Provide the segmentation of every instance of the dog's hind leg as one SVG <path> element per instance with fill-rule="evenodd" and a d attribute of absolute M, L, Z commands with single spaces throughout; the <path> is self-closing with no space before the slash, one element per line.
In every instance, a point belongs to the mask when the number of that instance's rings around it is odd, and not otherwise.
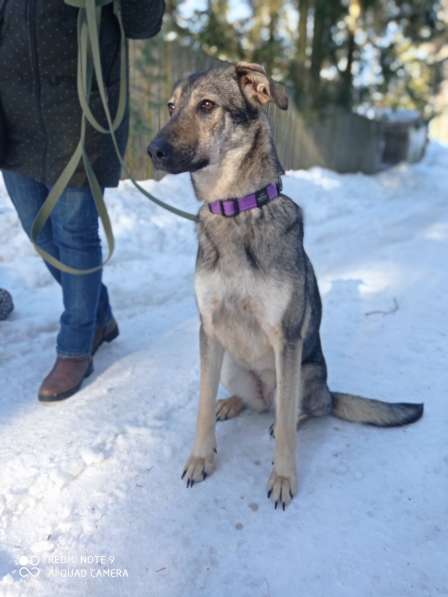
<path fill-rule="evenodd" d="M 261 382 L 257 378 L 255 374 L 245 368 L 237 362 L 226 352 L 224 356 L 221 377 L 221 384 L 228 390 L 231 395 L 229 398 L 217 401 L 216 417 L 218 421 L 226 420 L 238 416 L 246 406 L 251 408 L 258 412 L 266 411 L 267 405 L 263 399 Z"/>
<path fill-rule="evenodd" d="M 296 493 L 297 487 L 296 467 L 295 458 L 297 418 L 302 392 L 301 366 L 303 343 L 300 337 L 292 341 L 280 340 L 275 347 L 275 356 L 277 385 L 275 401 L 276 416 L 275 423 L 275 439 L 276 443 L 273 469 L 268 481 L 268 497 L 274 502 L 276 509 L 279 504 L 284 510 Z"/>
<path fill-rule="evenodd" d="M 216 415 L 216 396 L 218 388 L 224 352 L 223 346 L 213 337 L 208 335 L 201 324 L 200 333 L 200 355 L 201 365 L 199 409 L 198 413 L 195 439 L 192 451 L 181 477 L 186 479 L 187 486 L 193 486 L 195 482 L 204 480 L 208 475 L 212 473 L 215 467 L 216 441 L 215 431 Z"/>
<path fill-rule="evenodd" d="M 217 400 L 216 413 L 216 421 L 224 421 L 233 418 L 237 417 L 243 411 L 245 407 L 244 401 L 237 395 L 232 395 L 231 397 L 223 399 Z"/>
<path fill-rule="evenodd" d="M 332 397 L 327 385 L 327 370 L 325 360 L 321 346 L 320 338 L 318 338 L 313 351 L 302 365 L 303 390 L 302 409 L 299 413 L 299 417 L 301 413 L 314 417 L 327 415 L 331 414 L 332 404 Z"/>

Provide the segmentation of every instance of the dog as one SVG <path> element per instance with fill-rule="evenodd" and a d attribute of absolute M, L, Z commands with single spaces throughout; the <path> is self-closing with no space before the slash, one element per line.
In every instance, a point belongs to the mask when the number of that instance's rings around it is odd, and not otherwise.
<path fill-rule="evenodd" d="M 274 505 L 285 509 L 297 492 L 296 454 L 296 424 L 308 417 L 331 415 L 349 421 L 387 427 L 411 423 L 423 416 L 423 404 L 387 403 L 328 390 L 326 364 L 320 340 L 321 300 L 314 270 L 303 246 L 304 226 L 301 207 L 281 192 L 281 177 L 284 173 L 273 141 L 265 106 L 271 101 L 284 111 L 289 106 L 285 87 L 270 79 L 261 65 L 242 62 L 220 65 L 205 72 L 194 74 L 176 84 L 168 104 L 170 118 L 149 145 L 148 152 L 156 168 L 172 173 L 189 172 L 197 198 L 203 203 L 198 215 L 198 247 L 195 277 L 195 292 L 200 318 L 200 394 L 195 441 L 182 475 L 188 487 L 207 478 L 215 470 L 216 452 L 215 421 L 236 417 L 246 406 L 260 413 L 275 405 L 275 450 L 272 470 L 267 485 L 267 495 Z M 230 398 L 216 401 L 219 382 L 230 392 Z"/>

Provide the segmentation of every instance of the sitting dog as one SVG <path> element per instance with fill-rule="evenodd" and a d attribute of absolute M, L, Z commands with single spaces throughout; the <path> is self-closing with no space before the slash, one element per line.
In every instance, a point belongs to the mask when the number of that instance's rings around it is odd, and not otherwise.
<path fill-rule="evenodd" d="M 272 101 L 281 109 L 287 110 L 288 99 L 285 89 L 268 77 L 260 65 L 243 63 L 219 66 L 205 72 L 192 75 L 176 84 L 167 107 L 171 117 L 147 148 L 155 167 L 171 173 L 190 172 L 195 193 L 203 204 L 198 215 L 198 247 L 195 281 L 195 288 L 200 317 L 200 351 L 201 371 L 199 409 L 194 445 L 182 476 L 190 487 L 214 471 L 216 454 L 215 421 L 236 417 L 246 405 L 260 413 L 275 404 L 275 451 L 272 471 L 268 480 L 268 498 L 285 509 L 297 491 L 296 466 L 296 426 L 303 418 L 330 414 L 345 420 L 380 426 L 395 426 L 413 422 L 421 417 L 424 405 L 403 403 L 391 404 L 330 391 L 327 385 L 327 370 L 320 339 L 321 300 L 313 268 L 303 246 L 303 219 L 300 207 L 281 192 L 281 176 L 284 172 L 277 156 L 264 106 Z M 232 397 L 215 402 L 220 381 Z"/>

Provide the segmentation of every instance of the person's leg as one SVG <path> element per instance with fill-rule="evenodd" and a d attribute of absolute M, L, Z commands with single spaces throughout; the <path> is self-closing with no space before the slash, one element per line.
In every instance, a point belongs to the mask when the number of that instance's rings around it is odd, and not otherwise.
<path fill-rule="evenodd" d="M 31 238 L 31 228 L 34 220 L 40 208 L 47 197 L 49 192 L 46 186 L 31 178 L 11 171 L 3 171 L 2 173 L 7 191 L 16 210 L 23 228 L 27 235 Z M 107 324 L 111 320 L 112 316 L 109 303 L 108 292 L 104 284 L 101 284 L 100 297 L 98 304 L 97 321 L 97 326 L 101 327 Z M 51 255 L 60 260 L 59 250 L 53 239 L 52 224 L 49 219 L 38 238 L 38 244 Z M 61 272 L 45 261 L 43 261 L 55 280 L 61 285 Z"/>
<path fill-rule="evenodd" d="M 113 340 L 119 332 L 110 309 L 106 287 L 101 284 L 101 272 L 87 276 L 69 276 L 46 264 L 52 275 L 62 286 L 65 310 L 61 318 L 61 330 L 58 336 L 58 357 L 52 369 L 41 384 L 38 395 L 39 400 L 46 402 L 65 399 L 77 392 L 83 381 L 93 371 L 91 352 L 103 342 Z M 99 265 L 101 260 L 101 249 L 98 234 L 98 218 L 93 199 L 88 190 L 68 189 L 60 199 L 51 217 L 38 238 L 38 244 L 51 255 L 65 263 L 81 269 Z M 47 187 L 30 178 L 7 171 L 3 173 L 6 186 L 26 233 L 30 236 L 33 222 L 39 210 L 49 193 Z M 96 343 L 94 348 L 93 339 L 94 335 Z"/>
<path fill-rule="evenodd" d="M 48 195 L 48 190 L 46 186 L 32 178 L 10 171 L 3 171 L 2 173 L 6 188 L 17 213 L 22 226 L 29 238 L 31 235 L 31 230 L 33 222 L 38 212 Z M 56 258 L 59 258 L 59 253 L 57 248 L 53 241 L 51 222 L 48 221 L 37 240 L 40 247 Z M 57 269 L 45 262 L 45 264 L 55 280 L 60 284 L 60 273 Z"/>
<path fill-rule="evenodd" d="M 112 318 L 112 314 L 107 287 L 102 283 L 100 290 L 100 294 L 97 311 L 97 327 L 102 327 L 109 323 Z"/>
<path fill-rule="evenodd" d="M 57 353 L 63 357 L 84 357 L 90 355 L 96 326 L 110 320 L 112 316 L 108 300 L 107 290 L 101 283 L 102 271 L 90 274 L 82 275 L 61 274 L 61 283 L 63 291 L 64 312 L 61 318 L 61 328 L 57 342 Z M 89 188 L 68 188 L 61 197 L 51 217 L 54 242 L 58 248 L 60 260 L 65 264 L 80 269 L 86 269 L 98 266 L 101 262 L 102 257 L 98 226 L 98 214 Z"/>

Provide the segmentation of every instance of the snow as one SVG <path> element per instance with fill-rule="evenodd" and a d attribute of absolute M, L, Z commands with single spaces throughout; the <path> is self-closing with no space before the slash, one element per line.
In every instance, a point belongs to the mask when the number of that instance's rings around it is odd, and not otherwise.
<path fill-rule="evenodd" d="M 446 521 L 448 516 L 447 368 L 448 148 L 431 143 L 423 163 L 400 166 L 375 176 L 341 175 L 318 168 L 288 173 L 284 180 L 286 193 L 303 205 L 306 218 L 306 247 L 318 275 L 324 304 L 323 337 L 331 387 L 393 401 L 425 402 L 425 418 L 410 427 L 377 430 L 328 418 L 304 423 L 298 440 L 299 494 L 286 512 L 274 511 L 264 492 L 271 465 L 273 441 L 267 432 L 273 415 L 248 413 L 218 426 L 218 469 L 206 482 L 187 490 L 179 478 L 193 440 L 199 380 L 197 334 L 198 322 L 192 286 L 196 242 L 192 225 L 152 206 L 126 182 L 107 196 L 119 248 L 105 275 L 122 335 L 95 357 L 95 372 L 78 395 L 60 404 L 44 406 L 36 401 L 37 386 L 52 364 L 61 295 L 24 236 L 4 190 L 0 186 L 0 286 L 11 290 L 17 308 L 11 319 L 0 324 L 0 595 L 6 597 L 74 596 L 185 597 L 257 596 L 352 597 L 432 597 L 448 594 Z M 144 183 L 158 196 L 191 211 L 198 209 L 187 175 Z"/>

